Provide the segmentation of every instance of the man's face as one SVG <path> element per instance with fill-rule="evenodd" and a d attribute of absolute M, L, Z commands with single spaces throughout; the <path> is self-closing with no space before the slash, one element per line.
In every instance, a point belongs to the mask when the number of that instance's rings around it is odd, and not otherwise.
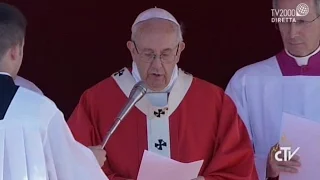
<path fill-rule="evenodd" d="M 296 23 L 292 22 L 284 23 L 279 23 L 279 27 L 284 45 L 285 47 L 292 55 L 300 57 L 309 55 L 319 46 L 320 36 L 320 21 L 318 17 L 317 8 L 315 4 L 314 0 L 278 0 L 278 9 L 285 11 L 292 9 L 296 9 L 298 4 L 303 3 L 307 4 L 309 8 L 309 13 L 305 16 L 295 16 Z"/>
<path fill-rule="evenodd" d="M 184 43 L 179 41 L 177 30 L 171 22 L 164 20 L 152 20 L 149 22 L 145 22 L 141 25 L 140 30 L 134 41 L 128 41 L 128 47 L 131 52 L 134 61 L 136 62 L 138 70 L 143 81 L 145 81 L 149 88 L 155 91 L 160 91 L 164 89 L 169 83 L 175 66 L 178 63 L 181 51 L 184 49 Z"/>

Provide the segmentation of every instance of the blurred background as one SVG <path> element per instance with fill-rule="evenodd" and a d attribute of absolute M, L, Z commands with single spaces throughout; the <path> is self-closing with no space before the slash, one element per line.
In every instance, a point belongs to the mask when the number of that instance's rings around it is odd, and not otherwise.
<path fill-rule="evenodd" d="M 115 1 L 97 0 L 84 1 L 78 0 L 2 0 L 17 7 L 24 13 L 28 20 L 28 26 L 25 49 L 25 57 L 19 75 L 35 83 L 49 98 L 53 100 L 64 113 L 67 119 L 77 104 L 82 93 L 88 88 L 108 77 L 114 72 L 125 66 L 130 67 L 132 60 L 125 44 L 130 38 L 130 28 L 136 17 L 141 12 L 152 7 L 164 8 L 173 14 L 184 27 L 184 38 L 187 48 L 183 51 L 179 66 L 183 69 L 196 76 L 224 88 L 236 70 L 246 65 L 260 61 L 273 56 L 283 48 L 280 35 L 271 21 L 272 0 L 222 1 L 203 0 L 197 1 L 176 0 L 172 1 L 167 0 L 157 1 L 143 0 L 129 1 L 119 0 Z"/>

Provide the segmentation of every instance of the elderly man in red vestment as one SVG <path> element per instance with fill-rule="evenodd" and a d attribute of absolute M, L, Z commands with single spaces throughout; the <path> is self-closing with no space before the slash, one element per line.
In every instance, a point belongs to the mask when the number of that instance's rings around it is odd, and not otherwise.
<path fill-rule="evenodd" d="M 68 123 L 75 137 L 78 141 L 91 148 L 109 179 L 114 180 L 136 179 L 138 174 L 144 150 L 150 151 L 177 161 L 186 163 L 204 159 L 197 180 L 257 180 L 254 162 L 253 149 L 246 128 L 239 117 L 235 106 L 232 101 L 221 88 L 186 73 L 176 66 L 185 47 L 180 26 L 176 19 L 169 12 L 159 8 L 152 8 L 141 13 L 132 26 L 132 39 L 126 43 L 133 59 L 133 65 L 131 69 L 124 68 L 84 92 Z M 115 118 L 126 102 L 133 86 L 142 79 L 153 93 L 147 94 L 139 101 L 116 130 L 102 151 L 99 145 L 113 124 Z M 163 142 L 161 147 L 156 145 L 159 141 Z"/>

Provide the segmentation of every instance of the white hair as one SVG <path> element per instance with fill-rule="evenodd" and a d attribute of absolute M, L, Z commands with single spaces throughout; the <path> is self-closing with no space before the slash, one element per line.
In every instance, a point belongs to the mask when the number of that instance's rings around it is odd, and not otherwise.
<path fill-rule="evenodd" d="M 142 26 L 144 22 L 142 22 L 135 24 L 132 28 L 131 36 L 131 40 L 133 40 L 134 41 L 138 32 L 140 31 L 141 27 Z M 177 31 L 178 41 L 181 42 L 183 41 L 183 32 L 181 26 L 176 25 L 178 24 L 173 23 L 171 24 L 174 24 L 175 30 Z"/>

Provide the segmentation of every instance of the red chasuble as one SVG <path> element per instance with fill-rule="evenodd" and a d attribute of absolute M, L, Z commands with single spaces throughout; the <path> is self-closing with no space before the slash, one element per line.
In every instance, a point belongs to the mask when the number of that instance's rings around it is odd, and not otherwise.
<path fill-rule="evenodd" d="M 179 70 L 179 76 L 170 93 L 168 100 L 168 105 L 160 107 L 152 106 L 147 95 L 140 100 L 118 127 L 106 145 L 107 159 L 103 169 L 110 180 L 136 179 L 144 150 L 148 150 L 181 162 L 187 163 L 199 160 L 205 160 L 198 176 L 204 176 L 206 180 L 258 180 L 254 164 L 253 148 L 246 129 L 238 115 L 235 106 L 230 98 L 220 88 L 205 81 L 194 77 Z M 79 103 L 70 118 L 68 123 L 76 139 L 87 146 L 99 145 L 113 124 L 115 118 L 127 101 L 130 91 L 136 82 L 129 70 L 125 68 L 84 92 Z"/>

